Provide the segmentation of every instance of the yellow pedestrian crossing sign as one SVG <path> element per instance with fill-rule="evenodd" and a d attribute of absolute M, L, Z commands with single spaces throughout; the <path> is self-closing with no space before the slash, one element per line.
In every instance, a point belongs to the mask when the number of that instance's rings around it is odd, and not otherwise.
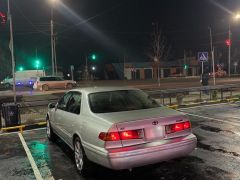
<path fill-rule="evenodd" d="M 198 52 L 198 61 L 200 62 L 204 62 L 208 61 L 208 52 Z"/>

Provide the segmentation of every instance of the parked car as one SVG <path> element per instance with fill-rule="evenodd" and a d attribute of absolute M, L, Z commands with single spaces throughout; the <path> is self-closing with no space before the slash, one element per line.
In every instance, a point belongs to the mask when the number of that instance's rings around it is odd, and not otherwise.
<path fill-rule="evenodd" d="M 48 76 L 44 77 L 41 77 L 37 78 L 36 82 L 34 83 L 33 88 L 36 89 L 47 91 L 50 89 L 57 88 L 62 88 L 71 89 L 76 86 L 76 81 L 68 80 L 64 80 L 63 78 L 55 76 Z"/>
<path fill-rule="evenodd" d="M 87 175 L 90 162 L 93 162 L 109 168 L 117 170 L 124 169 L 130 169 L 136 167 L 160 162 L 188 155 L 195 149 L 197 141 L 196 136 L 192 134 L 190 121 L 185 115 L 177 111 L 164 106 L 160 104 L 145 93 L 139 89 L 119 87 L 98 87 L 94 88 L 86 88 L 70 90 L 59 100 L 57 104 L 49 104 L 46 120 L 47 124 L 47 137 L 54 142 L 57 134 L 74 151 L 76 168 L 81 175 Z"/>
<path fill-rule="evenodd" d="M 225 77 L 227 75 L 226 71 L 222 70 L 219 70 L 215 72 L 215 77 Z M 213 77 L 213 73 L 209 74 L 212 76 L 210 77 Z"/>

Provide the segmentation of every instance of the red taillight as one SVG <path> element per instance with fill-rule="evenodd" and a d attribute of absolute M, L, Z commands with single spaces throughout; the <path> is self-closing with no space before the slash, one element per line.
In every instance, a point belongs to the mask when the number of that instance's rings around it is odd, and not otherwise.
<path fill-rule="evenodd" d="M 116 141 L 120 140 L 120 137 L 118 132 L 108 132 L 110 133 L 101 132 L 99 135 L 99 139 L 103 140 L 104 141 Z"/>
<path fill-rule="evenodd" d="M 184 129 L 188 129 L 191 128 L 191 123 L 189 121 L 185 121 L 187 122 L 184 122 Z"/>
<path fill-rule="evenodd" d="M 99 139 L 103 140 L 104 141 L 116 141 L 123 140 L 138 139 L 142 139 L 143 137 L 143 130 L 129 130 L 129 131 L 113 132 L 107 132 L 109 133 L 101 132 L 99 135 Z"/>
<path fill-rule="evenodd" d="M 131 130 L 127 131 L 124 131 L 120 132 L 121 141 L 122 140 L 137 139 L 139 139 L 143 138 L 143 131 L 141 130 Z"/>
<path fill-rule="evenodd" d="M 185 121 L 187 122 L 173 124 L 169 125 L 168 124 L 165 128 L 166 133 L 168 134 L 177 132 L 182 131 L 188 129 L 192 128 L 191 127 L 191 125 L 189 121 Z"/>

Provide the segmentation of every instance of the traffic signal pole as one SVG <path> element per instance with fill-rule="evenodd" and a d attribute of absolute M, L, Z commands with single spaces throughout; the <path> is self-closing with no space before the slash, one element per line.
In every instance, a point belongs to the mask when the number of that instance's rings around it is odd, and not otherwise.
<path fill-rule="evenodd" d="M 212 39 L 212 34 L 211 27 L 209 27 L 210 37 L 210 45 L 211 49 L 212 61 L 212 66 L 213 70 L 212 68 L 213 72 L 213 81 L 214 87 L 216 85 L 215 76 L 215 64 L 214 51 Z"/>
<path fill-rule="evenodd" d="M 8 0 L 8 14 L 10 25 L 10 47 L 11 55 L 12 67 L 13 83 L 13 91 L 14 99 L 14 103 L 16 103 L 16 84 L 15 69 L 15 65 L 14 52 L 13 37 L 13 31 L 12 18 L 10 6 L 10 0 Z"/>

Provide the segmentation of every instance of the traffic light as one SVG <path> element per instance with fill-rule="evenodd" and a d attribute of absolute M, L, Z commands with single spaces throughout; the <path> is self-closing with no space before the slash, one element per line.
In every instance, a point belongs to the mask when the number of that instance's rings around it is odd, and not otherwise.
<path fill-rule="evenodd" d="M 183 68 L 185 69 L 183 70 L 187 70 L 188 68 L 188 64 L 184 64 Z"/>
<path fill-rule="evenodd" d="M 23 71 L 24 69 L 21 65 L 19 68 L 19 71 Z"/>
<path fill-rule="evenodd" d="M 225 43 L 226 43 L 227 46 L 231 46 L 231 40 L 230 39 L 226 39 Z"/>
<path fill-rule="evenodd" d="M 1 24 L 6 24 L 7 22 L 7 15 L 5 13 L 1 12 L 0 11 L 0 16 Z"/>
<path fill-rule="evenodd" d="M 41 61 L 37 60 L 35 62 L 35 67 L 38 69 L 40 66 L 40 62 Z"/>
<path fill-rule="evenodd" d="M 91 60 L 95 61 L 97 58 L 96 54 L 92 54 L 91 56 Z"/>

